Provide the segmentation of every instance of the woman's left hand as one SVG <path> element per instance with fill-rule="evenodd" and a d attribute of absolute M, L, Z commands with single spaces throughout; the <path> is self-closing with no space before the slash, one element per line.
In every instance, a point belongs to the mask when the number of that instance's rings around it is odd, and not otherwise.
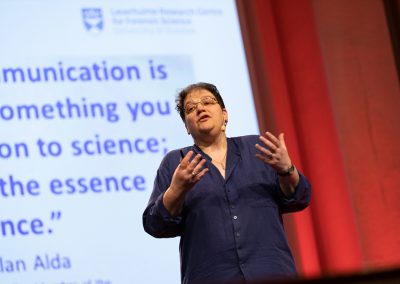
<path fill-rule="evenodd" d="M 278 138 L 271 133 L 266 131 L 265 136 L 261 136 L 259 138 L 263 145 L 257 144 L 254 146 L 262 153 L 257 153 L 256 157 L 268 164 L 272 167 L 278 172 L 282 172 L 286 171 L 290 166 L 291 168 L 292 163 L 287 150 L 284 139 L 284 134 L 282 133 L 279 134 Z"/>

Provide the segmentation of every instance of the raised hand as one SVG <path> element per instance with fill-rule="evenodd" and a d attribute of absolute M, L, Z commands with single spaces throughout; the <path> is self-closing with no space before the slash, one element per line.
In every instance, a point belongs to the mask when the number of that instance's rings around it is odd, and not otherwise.
<path fill-rule="evenodd" d="M 263 144 L 256 144 L 256 148 L 262 153 L 256 153 L 256 157 L 268 164 L 272 166 L 277 172 L 283 172 L 287 170 L 292 164 L 285 144 L 284 137 L 283 133 L 279 134 L 278 138 L 269 132 L 265 132 L 265 136 L 260 136 L 260 141 Z"/>
<path fill-rule="evenodd" d="M 170 187 L 177 191 L 185 192 L 191 189 L 205 174 L 208 170 L 208 168 L 203 168 L 206 161 L 199 153 L 191 160 L 194 153 L 193 151 L 189 151 L 186 155 L 181 161 L 174 173 L 172 179 Z"/>
<path fill-rule="evenodd" d="M 206 161 L 199 153 L 191 160 L 190 160 L 194 154 L 193 151 L 189 151 L 186 155 L 181 161 L 177 168 L 175 169 L 170 186 L 169 187 L 164 194 L 163 198 L 163 202 L 165 207 L 169 212 L 173 216 L 177 216 L 181 210 L 183 206 L 186 193 L 205 175 L 209 168 L 203 168 Z"/>

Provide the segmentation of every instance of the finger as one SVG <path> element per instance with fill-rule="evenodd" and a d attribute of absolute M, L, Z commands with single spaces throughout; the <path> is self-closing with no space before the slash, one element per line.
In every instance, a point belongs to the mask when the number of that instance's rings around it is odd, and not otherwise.
<path fill-rule="evenodd" d="M 186 169 L 191 173 L 192 173 L 197 165 L 203 158 L 201 154 L 197 154 L 190 162 Z"/>
<path fill-rule="evenodd" d="M 272 143 L 278 147 L 280 146 L 280 142 L 278 138 L 277 138 L 271 133 L 267 131 L 266 133 L 265 131 L 265 133 L 267 137 Z"/>
<path fill-rule="evenodd" d="M 208 168 L 206 168 L 202 169 L 194 178 L 195 183 L 196 182 L 200 180 L 209 170 Z"/>
<path fill-rule="evenodd" d="M 263 158 L 262 160 L 269 163 L 270 162 L 274 159 L 274 153 L 273 153 L 265 148 L 261 146 L 258 144 L 256 144 L 256 148 L 260 150 L 262 153 L 263 154 L 257 153 L 256 152 L 256 156 L 258 155 Z"/>
<path fill-rule="evenodd" d="M 268 158 L 264 155 L 262 155 L 257 153 L 256 156 L 257 158 L 264 162 L 268 164 L 272 164 L 273 161 L 271 161 L 273 160 Z"/>
<path fill-rule="evenodd" d="M 180 163 L 180 167 L 183 167 L 185 169 L 189 164 L 191 158 L 193 154 L 193 152 L 191 149 L 183 158 Z"/>
<path fill-rule="evenodd" d="M 262 136 L 259 137 L 260 141 L 262 141 L 267 147 L 268 145 L 269 150 L 273 153 L 277 151 L 278 148 L 277 148 L 275 144 L 274 144 L 266 138 Z"/>
<path fill-rule="evenodd" d="M 201 172 L 203 167 L 206 162 L 207 161 L 203 158 L 194 168 L 192 171 L 192 174 L 193 176 L 196 175 Z"/>
<path fill-rule="evenodd" d="M 284 133 L 280 133 L 278 139 L 279 137 L 280 144 L 281 142 L 282 147 L 286 148 L 286 146 L 284 138 Z"/>
<path fill-rule="evenodd" d="M 273 153 L 271 151 L 264 147 L 258 144 L 255 144 L 255 147 L 260 151 L 267 157 L 269 157 L 273 155 Z"/>

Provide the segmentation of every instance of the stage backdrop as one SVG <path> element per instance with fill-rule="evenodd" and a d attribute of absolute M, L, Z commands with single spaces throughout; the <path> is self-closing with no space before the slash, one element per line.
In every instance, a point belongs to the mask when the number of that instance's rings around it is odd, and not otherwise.
<path fill-rule="evenodd" d="M 288 229 L 301 275 L 311 277 L 323 274 L 346 274 L 354 272 L 389 269 L 400 267 L 400 229 L 398 222 L 400 215 L 400 159 L 400 126 L 399 121 L 400 97 L 398 74 L 388 26 L 383 0 L 339 0 L 331 1 L 309 0 L 237 0 L 242 22 L 249 60 L 261 129 L 274 129 L 285 132 L 292 160 L 309 178 L 314 189 L 310 207 L 300 213 L 290 215 Z"/>
<path fill-rule="evenodd" d="M 157 240 L 146 234 L 142 227 L 142 214 L 151 192 L 156 169 L 167 151 L 193 143 L 174 107 L 174 99 L 179 89 L 192 82 L 205 81 L 215 83 L 223 94 L 230 117 L 227 131 L 229 136 L 258 133 L 258 128 L 235 3 L 231 1 L 146 1 L 0 1 L 0 10 L 0 278 L 0 283 L 176 283 L 180 281 L 179 268 L 178 239 Z"/>

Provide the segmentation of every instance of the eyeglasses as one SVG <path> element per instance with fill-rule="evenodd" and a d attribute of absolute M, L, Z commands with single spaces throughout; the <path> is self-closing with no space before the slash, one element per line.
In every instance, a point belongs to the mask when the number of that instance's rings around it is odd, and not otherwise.
<path fill-rule="evenodd" d="M 203 97 L 197 102 L 196 103 L 190 102 L 185 106 L 184 110 L 186 114 L 189 114 L 196 110 L 199 103 L 203 105 L 203 106 L 207 106 L 217 104 L 218 102 L 215 98 L 207 96 L 208 97 Z"/>

